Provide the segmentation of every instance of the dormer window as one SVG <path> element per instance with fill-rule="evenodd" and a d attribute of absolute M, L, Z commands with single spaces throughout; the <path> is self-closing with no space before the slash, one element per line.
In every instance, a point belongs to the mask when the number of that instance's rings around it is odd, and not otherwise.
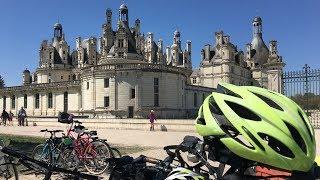
<path fill-rule="evenodd" d="M 124 40 L 123 39 L 119 39 L 118 42 L 118 46 L 119 48 L 123 48 L 124 46 Z"/>

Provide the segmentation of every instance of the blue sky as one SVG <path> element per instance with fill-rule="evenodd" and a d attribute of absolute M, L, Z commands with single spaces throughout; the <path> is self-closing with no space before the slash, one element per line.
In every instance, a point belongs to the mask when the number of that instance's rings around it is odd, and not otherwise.
<path fill-rule="evenodd" d="M 251 42 L 252 34 L 251 22 L 254 16 L 261 16 L 263 20 L 263 37 L 266 43 L 274 39 L 278 41 L 279 51 L 287 65 L 285 70 L 300 70 L 306 62 L 313 68 L 319 68 L 320 38 L 319 34 L 320 30 L 320 1 L 270 0 L 225 0 L 221 1 L 213 0 L 124 0 L 128 7 L 130 24 L 133 25 L 135 19 L 140 17 L 142 32 L 153 32 L 156 39 L 163 38 L 165 47 L 171 44 L 173 32 L 177 27 L 181 32 L 183 47 L 186 40 L 192 40 L 192 59 L 194 68 L 199 65 L 200 51 L 203 46 L 208 43 L 214 43 L 214 32 L 221 30 L 230 35 L 233 43 L 243 50 L 246 43 Z M 101 26 L 105 20 L 105 10 L 110 7 L 113 11 L 113 27 L 115 27 L 118 16 L 118 8 L 123 1 L 119 0 L 56 0 L 52 1 L 46 0 L 0 0 L 0 35 L 1 39 L 0 48 L 0 73 L 4 78 L 7 86 L 18 85 L 22 84 L 22 71 L 27 68 L 34 72 L 38 64 L 39 58 L 38 51 L 42 40 L 47 39 L 51 40 L 53 33 L 53 24 L 59 20 L 63 26 L 67 41 L 72 50 L 75 46 L 75 37 L 80 36 L 84 37 L 101 36 Z"/>

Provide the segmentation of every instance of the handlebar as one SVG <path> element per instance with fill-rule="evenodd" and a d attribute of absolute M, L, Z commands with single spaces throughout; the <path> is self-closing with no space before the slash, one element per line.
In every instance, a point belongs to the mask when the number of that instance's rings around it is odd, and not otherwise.
<path fill-rule="evenodd" d="M 42 129 L 44 130 L 40 130 L 40 132 L 45 132 L 54 133 L 63 132 L 63 130 L 54 130 Z"/>
<path fill-rule="evenodd" d="M 83 123 L 77 120 L 74 120 L 73 122 L 78 124 L 82 124 Z"/>

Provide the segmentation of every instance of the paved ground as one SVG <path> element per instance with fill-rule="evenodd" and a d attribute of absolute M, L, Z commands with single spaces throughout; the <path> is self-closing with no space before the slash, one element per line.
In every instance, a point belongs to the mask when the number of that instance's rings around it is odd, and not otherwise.
<path fill-rule="evenodd" d="M 182 140 L 184 136 L 188 135 L 199 136 L 195 133 L 185 132 L 165 132 L 155 131 L 155 132 L 136 130 L 129 130 L 107 129 L 98 129 L 97 131 L 100 138 L 107 139 L 110 143 L 115 144 L 130 146 L 146 146 L 153 147 L 156 149 L 160 149 L 167 145 L 179 144 Z M 44 133 L 40 133 L 40 129 L 53 129 L 49 127 L 38 126 L 34 127 L 5 126 L 0 126 L 0 133 L 3 134 L 24 135 L 31 136 L 44 136 Z M 317 129 L 315 132 L 317 142 L 320 140 L 320 129 Z M 320 155 L 320 144 L 317 143 L 317 154 Z M 60 128 L 63 130 L 67 130 L 67 125 L 65 128 Z M 151 152 L 155 152 L 153 149 Z M 48 132 L 46 135 L 49 136 Z"/>

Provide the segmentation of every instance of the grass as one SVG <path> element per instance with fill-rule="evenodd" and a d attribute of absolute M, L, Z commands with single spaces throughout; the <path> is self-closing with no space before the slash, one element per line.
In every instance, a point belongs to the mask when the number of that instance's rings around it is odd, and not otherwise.
<path fill-rule="evenodd" d="M 44 143 L 46 139 L 42 137 L 28 136 L 14 135 L 0 134 L 0 140 L 2 139 L 6 145 L 12 148 L 25 153 L 29 155 L 31 155 L 33 148 L 39 144 Z M 112 147 L 117 148 L 120 152 L 123 155 L 132 154 L 130 153 L 135 153 L 151 149 L 153 148 L 147 147 L 132 146 L 112 145 Z"/>

